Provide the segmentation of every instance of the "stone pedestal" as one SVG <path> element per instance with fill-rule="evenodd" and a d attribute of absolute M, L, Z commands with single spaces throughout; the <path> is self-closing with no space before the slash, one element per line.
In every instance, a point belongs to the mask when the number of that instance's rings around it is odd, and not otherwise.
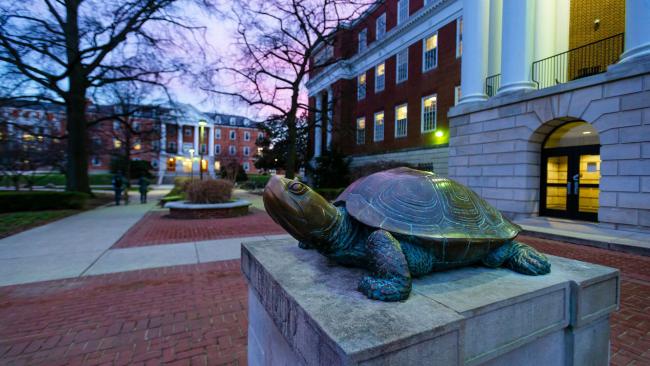
<path fill-rule="evenodd" d="M 278 240 L 242 244 L 242 269 L 249 282 L 249 311 L 248 360 L 250 365 L 578 365 L 607 365 L 609 358 L 609 316 L 619 305 L 619 275 L 616 269 L 551 256 L 552 273 L 546 276 L 528 277 L 508 270 L 472 267 L 437 273 L 415 280 L 410 298 L 406 302 L 390 303 L 368 300 L 355 289 L 363 271 L 329 264 L 326 258 L 314 251 L 299 249 L 295 240 Z"/>

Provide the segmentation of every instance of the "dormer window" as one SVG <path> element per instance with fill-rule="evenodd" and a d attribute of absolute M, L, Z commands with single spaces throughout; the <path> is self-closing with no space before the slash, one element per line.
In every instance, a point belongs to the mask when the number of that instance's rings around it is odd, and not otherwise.
<path fill-rule="evenodd" d="M 367 47 L 367 28 L 362 29 L 358 34 L 358 52 L 360 53 L 366 49 Z"/>
<path fill-rule="evenodd" d="M 380 40 L 384 38 L 386 31 L 386 14 L 384 13 L 378 17 L 376 21 L 376 40 Z"/>
<path fill-rule="evenodd" d="M 402 24 L 408 19 L 409 15 L 409 0 L 399 0 L 397 6 L 397 23 L 398 25 Z"/>
<path fill-rule="evenodd" d="M 236 120 L 235 117 L 230 117 L 230 120 L 229 121 L 230 125 L 234 125 L 236 124 Z"/>

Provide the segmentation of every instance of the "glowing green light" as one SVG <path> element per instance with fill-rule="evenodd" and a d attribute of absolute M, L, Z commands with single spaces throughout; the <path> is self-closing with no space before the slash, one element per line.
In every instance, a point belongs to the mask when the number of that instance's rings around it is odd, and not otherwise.
<path fill-rule="evenodd" d="M 442 137 L 444 135 L 443 131 L 439 130 L 435 132 L 435 136 L 438 137 Z"/>

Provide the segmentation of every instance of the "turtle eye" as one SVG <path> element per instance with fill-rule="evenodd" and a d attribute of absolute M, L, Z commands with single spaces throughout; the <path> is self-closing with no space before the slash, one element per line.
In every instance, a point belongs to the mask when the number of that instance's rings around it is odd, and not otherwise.
<path fill-rule="evenodd" d="M 299 195 L 303 194 L 308 190 L 307 186 L 302 183 L 298 181 L 293 181 L 295 182 L 290 183 L 288 187 L 288 189 L 291 193 Z"/>

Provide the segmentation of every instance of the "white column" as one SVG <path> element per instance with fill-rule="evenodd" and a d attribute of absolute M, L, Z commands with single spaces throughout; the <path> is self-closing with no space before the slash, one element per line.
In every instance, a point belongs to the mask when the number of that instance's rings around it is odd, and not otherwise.
<path fill-rule="evenodd" d="M 531 74 L 534 40 L 534 20 L 535 0 L 503 0 L 502 37 L 501 78 L 501 86 L 498 93 L 505 93 L 522 90 L 528 90 L 533 89 L 536 85 L 532 82 Z"/>
<path fill-rule="evenodd" d="M 534 39 L 533 62 L 541 60 L 556 54 L 556 34 L 557 30 L 556 19 L 556 0 L 543 0 L 541 1 L 536 1 L 535 16 Z M 556 79 L 563 80 L 559 78 L 561 69 L 556 69 L 561 66 L 552 64 L 546 66 L 542 72 L 537 72 L 533 70 L 532 78 L 544 85 L 554 85 Z M 542 77 L 546 80 L 541 80 Z"/>
<path fill-rule="evenodd" d="M 316 100 L 316 114 L 314 134 L 314 157 L 320 157 L 322 150 L 322 126 L 321 128 L 322 120 L 322 95 L 317 93 Z"/>
<path fill-rule="evenodd" d="M 208 150 L 209 148 L 208 156 L 213 157 L 214 155 L 214 144 L 215 130 L 214 125 L 213 125 L 209 127 L 209 132 L 208 139 L 209 137 Z"/>
<path fill-rule="evenodd" d="M 183 126 L 182 124 L 178 124 L 177 135 L 177 155 L 182 155 L 183 137 Z"/>
<path fill-rule="evenodd" d="M 487 100 L 487 96 L 484 92 L 484 86 L 487 75 L 488 59 L 489 13 L 490 4 L 488 0 L 473 0 L 464 2 L 463 11 L 463 44 L 461 70 L 461 86 L 462 96 L 459 103 L 475 102 Z"/>
<path fill-rule="evenodd" d="M 197 125 L 192 126 L 194 127 L 193 136 L 194 140 L 193 142 L 195 153 L 197 156 L 199 153 L 199 126 Z"/>
<path fill-rule="evenodd" d="M 162 122 L 161 121 L 160 136 L 160 155 L 166 154 L 166 123 Z"/>
<path fill-rule="evenodd" d="M 626 62 L 646 56 L 650 56 L 650 0 L 626 0 L 625 17 L 625 51 L 621 56 L 621 62 Z"/>
<path fill-rule="evenodd" d="M 502 0 L 490 0 L 489 38 L 488 43 L 488 76 L 499 74 L 501 71 L 501 47 L 502 25 Z"/>
<path fill-rule="evenodd" d="M 333 100 L 333 92 L 331 86 L 327 91 L 327 104 L 328 102 L 327 111 L 327 119 L 326 142 L 326 149 L 329 151 L 331 148 L 332 137 L 333 121 L 333 107 L 334 109 Z"/>

